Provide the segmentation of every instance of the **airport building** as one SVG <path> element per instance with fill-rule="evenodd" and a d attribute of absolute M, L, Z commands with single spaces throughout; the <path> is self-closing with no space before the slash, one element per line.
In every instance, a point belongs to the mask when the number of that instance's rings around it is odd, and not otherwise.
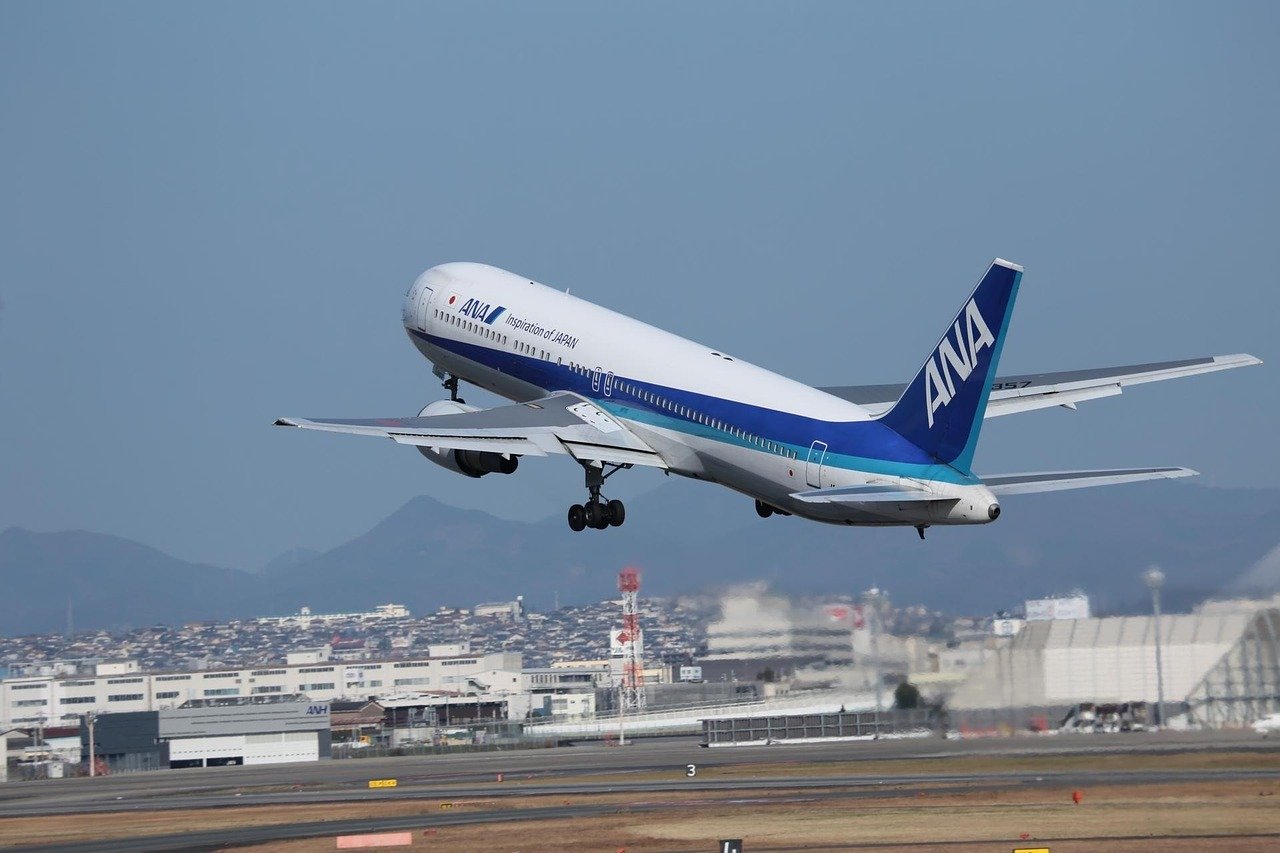
<path fill-rule="evenodd" d="M 260 617 L 256 620 L 258 624 L 285 627 L 308 627 L 314 624 L 326 624 L 355 621 L 367 622 L 410 618 L 411 614 L 404 605 L 391 603 L 377 606 L 374 610 L 365 612 L 314 614 L 308 606 L 301 607 L 298 613 L 286 616 Z"/>
<path fill-rule="evenodd" d="M 467 643 L 428 647 L 428 657 L 399 660 L 344 662 L 320 659 L 311 653 L 286 665 L 246 668 L 147 673 L 139 671 L 135 662 L 99 663 L 92 674 L 49 675 L 12 678 L 0 682 L 0 727 L 67 724 L 77 722 L 85 713 L 149 712 L 174 709 L 195 700 L 264 698 L 297 694 L 318 701 L 423 692 L 455 694 L 520 692 L 525 688 L 519 653 L 471 654 Z"/>
<path fill-rule="evenodd" d="M 270 701 L 243 699 L 192 703 L 180 708 L 107 714 L 81 722 L 82 754 L 87 758 L 91 750 L 100 768 L 109 772 L 234 765 L 252 765 L 316 760 L 329 757 L 331 741 L 329 704 L 298 696 L 275 697 Z"/>
<path fill-rule="evenodd" d="M 836 622 L 819 609 L 798 606 L 789 599 L 757 588 L 749 588 L 723 598 L 721 617 L 707 625 L 707 661 L 787 662 L 795 666 L 842 661 L 847 665 L 852 654 L 851 629 Z"/>
<path fill-rule="evenodd" d="M 1006 644 L 993 650 L 967 680 L 958 686 L 947 704 L 954 711 L 1039 708 L 1050 719 L 1079 703 L 1155 703 L 1163 692 L 1166 718 L 1209 727 L 1242 726 L 1266 714 L 1280 710 L 1280 610 L 1273 608 L 1246 608 L 1161 616 L 1159 623 L 1160 664 L 1157 668 L 1157 626 L 1154 616 L 1031 620 Z"/>

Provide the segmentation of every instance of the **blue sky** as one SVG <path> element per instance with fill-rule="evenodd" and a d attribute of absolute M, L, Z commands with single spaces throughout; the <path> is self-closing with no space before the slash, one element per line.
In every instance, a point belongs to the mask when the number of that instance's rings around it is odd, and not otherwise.
<path fill-rule="evenodd" d="M 696 4 L 63 4 L 6 2 L 0 12 L 0 526 L 91 529 L 135 537 L 186 558 L 251 568 L 293 545 L 327 547 L 355 535 L 419 492 L 515 518 L 541 518 L 581 498 L 581 473 L 563 460 L 530 460 L 514 478 L 465 481 L 391 444 L 271 429 L 275 416 L 376 416 L 412 413 L 442 393 L 399 327 L 400 297 L 418 271 L 450 259 L 492 262 L 815 384 L 903 381 L 912 374 L 990 258 L 999 254 L 1028 267 L 1002 365 L 1010 373 L 1250 351 L 1268 366 L 1146 388 L 1082 407 L 989 422 L 975 460 L 981 472 L 1178 463 L 1202 469 L 1207 485 L 1280 486 L 1276 252 L 1280 205 L 1276 156 L 1280 107 L 1280 6 L 1266 3 Z M 660 485 L 660 476 L 635 470 L 613 480 L 624 498 Z"/>

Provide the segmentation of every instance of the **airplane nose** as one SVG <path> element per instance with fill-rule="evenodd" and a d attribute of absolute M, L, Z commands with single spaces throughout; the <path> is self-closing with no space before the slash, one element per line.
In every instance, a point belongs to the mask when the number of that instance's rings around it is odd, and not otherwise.
<path fill-rule="evenodd" d="M 402 325 L 407 328 L 414 326 L 416 322 L 415 312 L 420 284 L 416 281 L 406 294 L 402 303 Z"/>

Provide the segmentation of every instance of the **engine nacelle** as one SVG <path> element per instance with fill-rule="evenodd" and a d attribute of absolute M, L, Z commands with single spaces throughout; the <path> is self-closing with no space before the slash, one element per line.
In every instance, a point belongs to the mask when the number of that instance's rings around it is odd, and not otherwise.
<path fill-rule="evenodd" d="M 489 473 L 511 474 L 518 468 L 518 457 L 483 451 L 440 449 L 418 446 L 418 451 L 426 458 L 436 464 L 468 477 L 477 478 Z M 420 411 L 419 417 L 465 413 L 478 411 L 478 407 L 450 400 L 441 400 L 430 404 Z"/>

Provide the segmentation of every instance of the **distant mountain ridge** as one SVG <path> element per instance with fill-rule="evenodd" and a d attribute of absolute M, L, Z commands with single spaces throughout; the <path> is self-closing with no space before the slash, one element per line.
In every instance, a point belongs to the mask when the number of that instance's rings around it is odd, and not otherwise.
<path fill-rule="evenodd" d="M 1278 584 L 1274 550 L 1280 543 L 1280 489 L 1222 489 L 1179 483 L 1157 483 L 1011 498 L 999 523 L 979 528 L 932 528 L 922 543 L 910 528 L 869 529 L 829 526 L 787 518 L 759 519 L 744 497 L 698 483 L 671 483 L 629 503 L 625 527 L 572 534 L 560 514 L 536 523 L 500 519 L 481 511 L 460 509 L 426 496 L 415 497 L 362 535 L 323 553 L 290 551 L 255 574 L 182 561 L 130 540 L 87 532 L 34 533 L 13 527 L 0 534 L 0 578 L 13 593 L 0 599 L 0 631 L 9 634 L 62 631 L 70 594 L 78 627 L 124 626 L 293 612 L 305 604 L 317 612 L 365 610 L 393 600 L 418 613 L 523 595 L 533 609 L 550 608 L 553 595 L 566 604 L 614 597 L 617 569 L 634 564 L 643 570 L 644 592 L 653 595 L 697 592 L 761 578 L 791 594 L 852 593 L 876 584 L 888 590 L 894 601 L 972 615 L 1017 606 L 1026 598 L 1084 589 L 1101 613 L 1144 608 L 1148 599 L 1138 575 L 1155 562 L 1168 576 L 1165 598 L 1169 610 L 1184 609 L 1210 593 Z"/>
<path fill-rule="evenodd" d="M 315 558 L 323 553 L 315 549 L 301 546 L 289 549 L 273 558 L 259 568 L 260 573 L 269 573 L 290 568 Z"/>
<path fill-rule="evenodd" d="M 0 597 L 0 628 L 7 636 L 65 631 L 69 601 L 77 628 L 118 627 L 229 618 L 245 612 L 253 576 L 241 571 L 180 560 L 141 543 L 115 536 L 83 531 L 38 533 L 12 527 L 0 532 L 0 581 L 7 593 Z"/>

